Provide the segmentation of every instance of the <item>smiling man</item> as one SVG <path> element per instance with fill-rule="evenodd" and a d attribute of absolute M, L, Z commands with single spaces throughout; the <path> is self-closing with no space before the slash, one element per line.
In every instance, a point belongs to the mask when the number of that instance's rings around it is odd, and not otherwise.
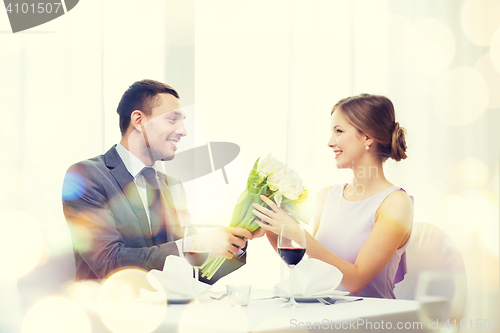
<path fill-rule="evenodd" d="M 189 214 L 186 207 L 184 190 L 179 181 L 153 169 L 155 161 L 166 161 L 174 159 L 178 142 L 187 135 L 184 123 L 185 115 L 181 109 L 178 93 L 171 86 L 152 80 L 142 80 L 132 84 L 123 95 L 117 109 L 122 137 L 120 143 L 114 146 L 103 155 L 77 163 L 68 169 L 63 186 L 63 209 L 72 237 L 75 259 L 77 280 L 88 279 L 103 279 L 122 269 L 132 267 L 148 270 L 155 269 L 162 270 L 166 257 L 170 255 L 182 256 L 182 225 L 189 222 Z M 230 259 L 220 273 L 208 282 L 213 283 L 222 276 L 240 267 L 245 262 L 245 255 L 241 250 L 246 244 L 245 239 L 251 239 L 254 235 L 242 228 L 220 228 L 213 233 L 211 240 L 213 244 L 211 255 Z"/>

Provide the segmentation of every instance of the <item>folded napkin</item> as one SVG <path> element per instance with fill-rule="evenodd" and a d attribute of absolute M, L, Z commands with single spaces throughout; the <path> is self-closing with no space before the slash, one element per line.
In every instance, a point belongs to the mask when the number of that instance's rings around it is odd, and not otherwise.
<path fill-rule="evenodd" d="M 333 295 L 344 295 L 348 293 L 337 290 L 336 289 L 340 284 L 343 274 L 335 267 L 317 259 L 309 258 L 310 259 L 305 259 L 295 266 L 294 271 L 294 296 L 301 297 L 315 297 Z M 290 289 L 291 279 L 289 276 L 288 278 L 274 286 L 274 294 L 277 296 L 290 296 Z"/>
<path fill-rule="evenodd" d="M 192 266 L 183 258 L 175 256 L 168 256 L 164 266 L 163 271 L 153 270 L 147 273 L 147 279 L 153 288 L 157 290 L 156 292 L 150 291 L 142 288 L 139 295 L 141 300 L 162 302 L 168 299 L 176 299 L 195 298 L 195 289 Z M 209 290 L 211 286 L 202 282 L 198 282 L 198 290 L 200 294 Z"/>

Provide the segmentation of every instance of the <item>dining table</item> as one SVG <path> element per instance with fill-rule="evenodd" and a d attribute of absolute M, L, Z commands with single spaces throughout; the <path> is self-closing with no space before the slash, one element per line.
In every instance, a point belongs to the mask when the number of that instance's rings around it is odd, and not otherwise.
<path fill-rule="evenodd" d="M 153 303 L 142 302 L 141 307 L 122 318 L 122 324 L 134 315 L 146 322 L 145 317 L 157 312 L 155 322 L 147 321 L 148 325 L 142 326 L 145 332 L 174 332 L 178 333 L 197 332 L 238 333 L 289 332 L 428 332 L 432 322 L 420 316 L 421 303 L 413 300 L 386 299 L 348 296 L 314 299 L 314 297 L 298 303 L 304 306 L 300 308 L 286 308 L 280 307 L 287 302 L 286 298 L 273 296 L 272 290 L 252 290 L 250 301 L 246 306 L 234 307 L 223 293 L 202 296 L 199 303 L 177 301 Z M 99 313 L 93 312 L 93 332 L 106 332 L 115 331 L 110 325 L 101 307 Z M 113 311 L 123 313 L 119 307 L 112 305 Z"/>

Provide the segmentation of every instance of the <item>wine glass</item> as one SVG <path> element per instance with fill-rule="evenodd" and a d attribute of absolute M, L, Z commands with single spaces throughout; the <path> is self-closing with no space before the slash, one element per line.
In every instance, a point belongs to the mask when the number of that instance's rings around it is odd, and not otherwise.
<path fill-rule="evenodd" d="M 212 230 L 215 229 L 211 226 L 197 225 L 192 224 L 185 227 L 184 232 L 184 237 L 182 245 L 183 255 L 193 268 L 195 272 L 195 277 L 194 281 L 195 287 L 195 305 L 200 305 L 198 289 L 199 274 L 200 268 L 209 258 L 211 249 L 211 243 L 210 239 Z"/>
<path fill-rule="evenodd" d="M 290 269 L 291 284 L 290 287 L 291 293 L 289 301 L 281 307 L 288 307 L 295 308 L 302 307 L 304 306 L 297 303 L 294 298 L 294 268 L 302 259 L 306 250 L 306 239 L 304 230 L 300 224 L 285 224 L 280 226 L 278 241 L 278 251 L 281 257 Z"/>
<path fill-rule="evenodd" d="M 430 271 L 424 271 L 420 273 L 415 293 L 415 299 L 421 302 L 421 307 L 418 313 L 419 318 L 429 332 L 449 333 L 458 331 L 462 323 L 463 314 L 465 305 L 466 289 L 466 283 L 465 274 L 458 272 Z"/>

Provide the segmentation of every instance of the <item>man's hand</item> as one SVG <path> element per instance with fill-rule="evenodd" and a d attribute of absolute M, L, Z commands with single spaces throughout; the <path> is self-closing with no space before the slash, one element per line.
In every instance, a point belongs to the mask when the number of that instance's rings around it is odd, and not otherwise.
<path fill-rule="evenodd" d="M 244 248 L 246 244 L 246 241 L 253 238 L 253 235 L 247 230 L 242 228 L 226 227 L 215 229 L 211 234 L 211 255 L 215 257 L 225 257 L 229 259 L 239 252 L 239 249 Z"/>
<path fill-rule="evenodd" d="M 252 235 L 252 239 L 259 238 L 265 235 L 266 234 L 266 230 L 263 228 L 259 228 L 253 232 Z"/>

